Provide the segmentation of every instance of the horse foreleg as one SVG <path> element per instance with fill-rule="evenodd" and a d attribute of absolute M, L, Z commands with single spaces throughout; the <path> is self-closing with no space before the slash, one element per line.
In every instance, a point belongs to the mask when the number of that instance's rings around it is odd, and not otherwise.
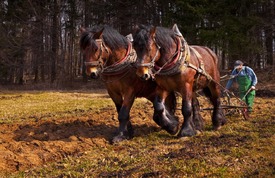
<path fill-rule="evenodd" d="M 166 94 L 168 93 L 164 92 L 159 95 L 156 96 L 153 103 L 154 109 L 154 113 L 153 118 L 156 123 L 163 129 L 167 131 L 169 133 L 173 135 L 177 133 L 178 129 L 178 119 L 167 110 L 164 103 L 165 103 Z"/>
<path fill-rule="evenodd" d="M 131 139 L 133 136 L 133 129 L 129 117 L 130 119 L 130 110 L 133 104 L 134 100 L 134 95 L 132 95 L 130 96 L 125 98 L 121 107 L 118 113 L 119 126 L 118 131 L 118 135 L 113 138 L 112 143 L 116 143 L 122 141 L 126 139 Z"/>
<path fill-rule="evenodd" d="M 192 136 L 196 134 L 196 131 L 194 127 L 193 118 L 192 101 L 192 87 L 190 86 L 188 91 L 187 87 L 181 94 L 182 94 L 182 112 L 184 119 L 181 129 L 178 135 L 180 137 Z"/>

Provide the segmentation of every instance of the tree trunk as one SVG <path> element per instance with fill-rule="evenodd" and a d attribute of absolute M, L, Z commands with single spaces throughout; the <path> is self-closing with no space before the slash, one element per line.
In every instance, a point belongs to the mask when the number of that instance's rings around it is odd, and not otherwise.
<path fill-rule="evenodd" d="M 51 62 L 51 82 L 53 83 L 56 79 L 56 67 L 58 56 L 58 45 L 59 47 L 58 40 L 58 17 L 59 13 L 58 12 L 59 8 L 58 4 L 59 0 L 54 0 L 53 3 L 54 3 L 53 6 L 54 6 L 53 9 L 52 28 L 52 44 L 51 50 L 52 52 L 51 57 L 52 55 Z"/>

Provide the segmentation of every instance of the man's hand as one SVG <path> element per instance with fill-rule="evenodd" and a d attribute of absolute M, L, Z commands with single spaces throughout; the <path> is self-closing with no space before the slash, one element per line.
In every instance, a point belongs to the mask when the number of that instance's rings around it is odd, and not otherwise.
<path fill-rule="evenodd" d="M 226 88 L 222 91 L 225 93 L 228 93 L 229 91 L 230 90 Z"/>
<path fill-rule="evenodd" d="M 255 90 L 256 89 L 255 86 L 251 86 L 251 90 Z"/>

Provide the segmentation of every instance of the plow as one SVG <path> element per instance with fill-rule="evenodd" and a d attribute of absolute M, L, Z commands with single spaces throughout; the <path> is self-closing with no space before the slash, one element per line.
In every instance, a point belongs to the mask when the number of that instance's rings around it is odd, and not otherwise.
<path fill-rule="evenodd" d="M 235 114 L 240 114 L 245 120 L 249 120 L 248 107 L 244 101 L 239 98 L 232 92 L 225 92 L 224 95 L 226 96 L 221 97 L 221 104 L 220 108 L 223 109 L 225 115 L 228 116 Z M 205 107 L 201 106 L 200 111 L 211 111 L 215 108 L 211 107 Z"/>
<path fill-rule="evenodd" d="M 248 108 L 249 108 L 245 102 L 244 101 L 244 100 L 246 96 L 252 89 L 250 88 L 245 94 L 242 98 L 240 98 L 233 93 L 235 92 L 231 92 L 227 90 L 224 90 L 224 91 L 221 98 L 221 104 L 220 108 L 223 109 L 225 115 L 228 116 L 235 114 L 239 114 L 246 120 L 250 119 L 249 118 Z M 203 107 L 201 104 L 200 107 L 200 111 L 211 111 L 215 108 L 211 107 Z M 221 81 L 229 80 L 230 79 L 235 77 L 236 76 L 226 75 L 221 77 Z M 215 81 L 213 81 L 219 84 L 222 89 L 225 89 L 225 87 L 219 83 Z M 201 96 L 198 91 L 196 95 Z"/>

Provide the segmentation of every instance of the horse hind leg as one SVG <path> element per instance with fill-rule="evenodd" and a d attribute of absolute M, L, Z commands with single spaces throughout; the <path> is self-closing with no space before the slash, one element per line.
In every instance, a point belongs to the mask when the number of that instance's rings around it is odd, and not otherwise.
<path fill-rule="evenodd" d="M 174 115 L 176 110 L 177 102 L 177 100 L 175 92 L 170 92 L 166 98 L 165 101 L 165 107 L 170 114 Z"/>
<path fill-rule="evenodd" d="M 193 115 L 193 120 L 194 126 L 196 130 L 201 131 L 204 129 L 205 123 L 204 125 L 204 120 L 201 115 L 200 113 L 200 109 L 199 102 L 195 94 L 192 99 L 192 103 Z"/>
<path fill-rule="evenodd" d="M 215 85 L 214 89 L 210 90 L 208 87 L 203 90 L 206 96 L 209 97 L 210 100 L 212 104 L 214 109 L 213 108 L 212 119 L 213 129 L 216 130 L 220 129 L 222 125 L 223 125 L 227 122 L 224 114 L 222 109 L 220 107 L 221 104 L 220 99 L 219 88 Z"/>

